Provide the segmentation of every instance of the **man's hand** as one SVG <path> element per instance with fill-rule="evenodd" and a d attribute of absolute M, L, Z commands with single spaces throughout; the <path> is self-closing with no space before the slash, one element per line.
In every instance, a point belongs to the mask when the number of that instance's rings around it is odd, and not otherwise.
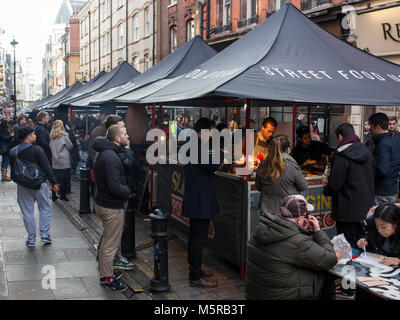
<path fill-rule="evenodd" d="M 59 191 L 59 186 L 56 184 L 52 186 L 55 192 L 58 193 Z"/>
<path fill-rule="evenodd" d="M 316 232 L 320 230 L 319 222 L 318 221 L 314 216 L 310 215 L 308 217 L 308 221 L 310 225 L 311 226 L 313 231 Z"/>
<path fill-rule="evenodd" d="M 357 241 L 357 246 L 360 248 L 364 249 L 364 246 L 365 248 L 368 244 L 367 240 L 365 238 L 361 238 L 361 239 Z"/>

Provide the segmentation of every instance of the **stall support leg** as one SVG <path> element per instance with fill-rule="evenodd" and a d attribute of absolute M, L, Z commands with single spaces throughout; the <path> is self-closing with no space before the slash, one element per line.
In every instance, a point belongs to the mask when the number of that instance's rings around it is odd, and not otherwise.
<path fill-rule="evenodd" d="M 88 138 L 88 108 L 86 108 L 86 127 L 85 136 L 85 140 L 89 139 Z"/>
<path fill-rule="evenodd" d="M 296 143 L 296 106 L 297 105 L 293 104 L 293 112 L 292 129 L 292 140 L 293 138 L 292 142 L 293 148 L 295 147 Z"/>

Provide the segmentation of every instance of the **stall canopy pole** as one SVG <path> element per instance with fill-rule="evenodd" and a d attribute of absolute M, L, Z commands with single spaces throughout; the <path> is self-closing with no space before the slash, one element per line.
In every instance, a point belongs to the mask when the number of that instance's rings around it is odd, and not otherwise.
<path fill-rule="evenodd" d="M 85 140 L 89 139 L 88 138 L 88 108 L 86 108 L 86 127 Z"/>
<path fill-rule="evenodd" d="M 152 111 L 152 129 L 156 128 L 155 127 L 155 104 L 153 104 Z"/>
<path fill-rule="evenodd" d="M 162 105 L 159 105 L 159 109 L 158 120 L 159 118 L 158 124 L 158 128 L 162 127 L 161 126 L 162 116 Z"/>
<path fill-rule="evenodd" d="M 68 113 L 68 122 L 72 121 L 71 120 L 71 106 L 69 106 Z"/>
<path fill-rule="evenodd" d="M 307 124 L 310 129 L 311 126 L 311 108 L 309 105 L 307 108 Z"/>
<path fill-rule="evenodd" d="M 296 144 L 296 106 L 297 105 L 293 104 L 293 116 L 292 133 L 292 144 L 293 144 L 292 148 L 294 148 Z"/>

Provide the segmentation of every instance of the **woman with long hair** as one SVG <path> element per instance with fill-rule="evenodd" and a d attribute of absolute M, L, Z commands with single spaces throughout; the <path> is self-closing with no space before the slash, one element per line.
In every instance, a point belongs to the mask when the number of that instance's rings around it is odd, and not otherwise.
<path fill-rule="evenodd" d="M 260 165 L 256 174 L 256 189 L 261 192 L 261 197 L 260 201 L 261 207 L 261 211 L 266 211 L 273 214 L 278 214 L 281 203 L 286 196 L 298 194 L 308 188 L 307 182 L 295 160 L 289 155 L 290 149 L 290 139 L 285 135 L 278 135 L 271 140 L 269 147 L 269 152 L 267 157 Z"/>
<path fill-rule="evenodd" d="M 371 212 L 373 212 L 365 221 L 365 237 L 358 240 L 357 245 L 359 248 L 386 256 L 380 263 L 387 265 L 393 265 L 397 266 L 400 265 L 400 232 L 399 228 L 400 224 L 400 204 L 398 203 L 387 205 L 382 205 L 372 208 Z"/>
<path fill-rule="evenodd" d="M 71 161 L 70 151 L 73 149 L 73 146 L 64 127 L 62 120 L 56 120 L 53 125 L 52 129 L 50 133 L 50 147 L 52 155 L 52 167 L 57 180 L 60 185 L 60 200 L 70 201 L 66 197 L 66 188 L 70 179 Z M 56 200 L 56 196 L 53 192 L 53 200 Z"/>
<path fill-rule="evenodd" d="M 1 170 L 2 176 L 1 181 L 11 181 L 11 177 L 7 176 L 7 171 L 9 164 L 9 160 L 10 142 L 12 138 L 12 136 L 9 131 L 8 121 L 5 119 L 1 119 L 0 126 L 0 153 L 2 156 Z"/>

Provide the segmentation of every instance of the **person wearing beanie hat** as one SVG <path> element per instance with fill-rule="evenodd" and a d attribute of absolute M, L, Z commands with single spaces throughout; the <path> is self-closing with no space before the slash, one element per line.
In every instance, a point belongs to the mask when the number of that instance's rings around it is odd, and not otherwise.
<path fill-rule="evenodd" d="M 264 211 L 257 222 L 252 236 L 247 245 L 246 278 L 246 299 L 269 300 L 302 300 L 333 299 L 335 292 L 334 279 L 325 272 L 337 264 L 337 258 L 332 244 L 325 232 L 320 229 L 318 220 L 313 216 L 308 214 L 315 208 L 301 195 L 291 195 L 284 198 L 280 207 L 280 214 L 274 214 Z M 306 230 L 307 221 L 312 230 Z"/>
<path fill-rule="evenodd" d="M 26 243 L 27 247 L 34 247 L 36 240 L 36 222 L 34 214 L 34 205 L 37 201 L 39 212 L 39 222 L 41 241 L 45 244 L 51 244 L 52 241 L 49 232 L 52 212 L 51 205 L 49 198 L 49 191 L 46 182 L 46 178 L 52 184 L 54 189 L 58 190 L 57 182 L 46 155 L 43 149 L 39 145 L 34 145 L 36 139 L 35 128 L 28 126 L 22 128 L 17 132 L 22 143 L 10 150 L 11 174 L 11 178 L 13 178 L 14 163 L 17 158 L 26 163 L 36 164 L 44 174 L 40 189 L 32 189 L 18 184 L 17 189 L 17 201 L 20 207 L 28 237 Z"/>

